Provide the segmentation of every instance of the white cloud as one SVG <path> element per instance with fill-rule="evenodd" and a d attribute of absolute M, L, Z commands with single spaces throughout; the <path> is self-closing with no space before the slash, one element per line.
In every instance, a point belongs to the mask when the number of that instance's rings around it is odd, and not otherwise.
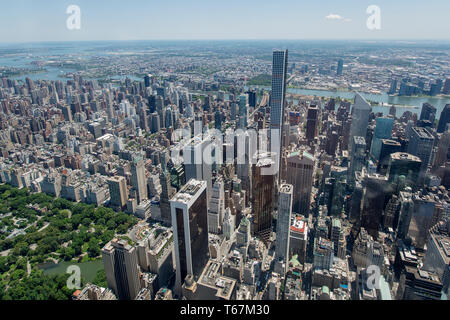
<path fill-rule="evenodd" d="M 325 19 L 332 20 L 342 20 L 343 18 L 343 17 L 337 14 L 333 14 L 331 13 L 325 17 Z"/>
<path fill-rule="evenodd" d="M 330 20 L 341 20 L 345 22 L 351 22 L 351 19 L 347 18 L 344 18 L 344 17 L 337 14 L 330 13 L 330 14 L 325 17 L 325 19 Z"/>

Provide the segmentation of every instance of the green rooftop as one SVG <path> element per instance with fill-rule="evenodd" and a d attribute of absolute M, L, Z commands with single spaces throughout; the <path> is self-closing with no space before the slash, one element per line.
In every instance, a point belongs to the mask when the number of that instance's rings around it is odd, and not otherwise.
<path fill-rule="evenodd" d="M 328 287 L 326 286 L 322 286 L 322 293 L 325 293 L 329 295 L 330 293 L 330 291 Z"/>

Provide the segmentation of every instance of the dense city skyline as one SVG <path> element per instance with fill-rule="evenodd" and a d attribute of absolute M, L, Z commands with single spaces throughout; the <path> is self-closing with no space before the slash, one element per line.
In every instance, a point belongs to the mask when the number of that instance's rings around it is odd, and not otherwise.
<path fill-rule="evenodd" d="M 148 300 L 156 306 L 161 299 L 175 301 L 163 310 L 167 316 L 273 316 L 290 301 L 363 300 L 447 300 L 450 296 L 450 40 L 443 31 L 447 4 L 434 0 L 371 4 L 360 1 L 308 3 L 285 0 L 263 6 L 257 1 L 219 3 L 175 0 L 168 15 L 159 14 L 167 4 L 138 1 L 134 3 L 73 1 L 28 6 L 29 2 L 8 3 L 10 17 L 22 8 L 23 18 L 16 23 L 0 12 L 0 300 Z M 293 29 L 305 32 L 315 40 L 285 40 Z M 176 33 L 185 40 L 132 40 L 154 34 L 167 38 Z M 226 17 L 225 9 L 233 15 L 220 35 L 218 17 Z M 427 40 L 379 40 L 385 38 L 413 35 Z M 237 30 L 254 40 L 225 39 Z M 402 9 L 402 17 L 395 22 L 389 10 Z M 68 6 L 74 17 L 59 16 L 62 7 Z M 350 33 L 368 40 L 338 40 Z M 418 13 L 435 11 L 433 22 Z M 188 40 L 193 37 L 215 36 L 216 40 Z M 367 21 L 366 6 L 376 15 Z M 149 8 L 158 18 L 149 22 Z M 197 32 L 205 25 L 212 26 L 202 34 Z M 86 41 L 95 38 L 128 40 Z M 287 301 L 275 308 L 272 300 Z M 15 31 L 5 33 L 4 22 Z M 381 30 L 376 12 L 381 8 Z M 220 300 L 214 306 L 203 300 Z M 259 35 L 276 40 L 258 40 Z M 294 11 L 303 8 L 303 17 Z M 316 40 L 325 36 L 334 40 Z"/>

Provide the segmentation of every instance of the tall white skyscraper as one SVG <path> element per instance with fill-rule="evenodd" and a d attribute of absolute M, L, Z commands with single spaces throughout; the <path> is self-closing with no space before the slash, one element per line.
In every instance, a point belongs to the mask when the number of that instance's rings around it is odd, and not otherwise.
<path fill-rule="evenodd" d="M 225 199 L 224 192 L 224 183 L 222 178 L 218 178 L 214 184 L 212 191 L 212 194 L 208 210 L 208 232 L 215 234 L 219 234 L 223 219 L 225 210 L 224 203 Z"/>
<path fill-rule="evenodd" d="M 358 136 L 365 138 L 367 133 L 369 117 L 371 110 L 371 106 L 359 93 L 355 93 L 355 99 L 354 104 L 352 108 L 352 121 L 350 130 L 350 134 L 349 147 L 351 148 L 353 141 L 353 137 Z"/>

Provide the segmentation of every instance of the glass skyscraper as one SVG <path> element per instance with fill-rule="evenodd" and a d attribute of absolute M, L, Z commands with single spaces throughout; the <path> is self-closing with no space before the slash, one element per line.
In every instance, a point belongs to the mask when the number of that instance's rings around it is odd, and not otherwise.
<path fill-rule="evenodd" d="M 288 50 L 275 50 L 273 53 L 272 78 L 272 88 L 270 104 L 270 118 L 271 140 L 271 151 L 277 153 L 277 161 L 276 165 L 279 169 L 281 150 L 281 132 L 283 121 L 286 84 L 286 79 L 288 55 Z"/>

